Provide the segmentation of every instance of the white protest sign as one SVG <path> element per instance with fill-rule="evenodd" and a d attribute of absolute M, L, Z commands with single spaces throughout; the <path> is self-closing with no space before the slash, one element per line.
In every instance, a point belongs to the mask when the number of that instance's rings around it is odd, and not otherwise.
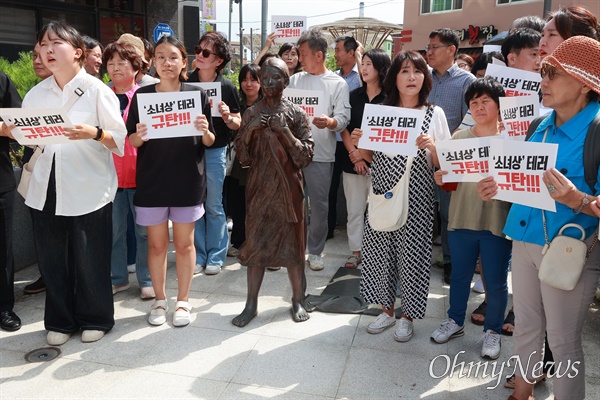
<path fill-rule="evenodd" d="M 2 108 L 0 111 L 0 117 L 9 125 L 16 125 L 16 128 L 12 130 L 13 137 L 22 145 L 41 145 L 74 142 L 69 140 L 68 137 L 64 136 L 65 128 L 69 128 L 73 126 L 66 113 L 62 108 L 46 108 L 42 109 L 30 108 Z"/>
<path fill-rule="evenodd" d="M 324 95 L 323 91 L 306 90 L 302 89 L 285 88 L 282 95 L 293 103 L 301 107 L 306 113 L 309 118 L 311 124 L 314 117 L 319 117 L 322 115 L 327 113 L 328 105 Z"/>
<path fill-rule="evenodd" d="M 206 92 L 211 108 L 211 117 L 222 116 L 218 110 L 218 106 L 222 99 L 222 91 L 220 82 L 189 82 L 188 84 L 199 87 L 203 88 Z"/>
<path fill-rule="evenodd" d="M 490 150 L 490 175 L 494 176 L 499 191 L 493 199 L 497 199 L 555 212 L 556 208 L 555 202 L 551 197 L 546 186 L 541 179 L 544 171 L 555 167 L 558 145 L 549 143 L 524 142 L 500 139 L 492 139 Z"/>
<path fill-rule="evenodd" d="M 271 17 L 272 27 L 271 31 L 276 33 L 275 43 L 285 43 L 287 42 L 296 43 L 302 33 L 307 29 L 307 16 L 288 16 L 274 15 Z"/>
<path fill-rule="evenodd" d="M 539 100 L 540 83 L 542 78 L 540 74 L 532 72 L 504 66 L 492 64 L 487 64 L 486 75 L 492 77 L 502 84 L 505 89 L 506 98 L 507 97 L 533 95 Z"/>
<path fill-rule="evenodd" d="M 499 97 L 500 107 L 500 113 L 503 123 L 504 128 L 502 134 L 506 136 L 510 139 L 524 141 L 531 122 L 540 115 L 538 96 L 521 96 L 517 97 Z"/>
<path fill-rule="evenodd" d="M 148 132 L 146 136 L 149 139 L 166 138 L 190 136 L 201 136 L 203 133 L 196 130 L 193 123 L 196 117 L 202 114 L 200 91 L 182 91 L 180 92 L 169 92 L 138 94 L 138 110 L 140 123 L 146 124 Z"/>
<path fill-rule="evenodd" d="M 417 156 L 416 138 L 420 135 L 425 114 L 425 110 L 419 110 L 389 106 L 370 104 L 366 104 L 364 110 L 361 128 L 363 132 L 358 144 L 359 148 L 383 152 L 390 154 L 400 154 L 410 156 Z"/>
<path fill-rule="evenodd" d="M 484 137 L 480 138 L 475 138 L 448 140 L 436 141 L 436 150 L 440 164 L 440 169 L 449 172 L 441 178 L 444 183 L 451 182 L 478 182 L 489 175 L 489 150 L 491 137 Z"/>

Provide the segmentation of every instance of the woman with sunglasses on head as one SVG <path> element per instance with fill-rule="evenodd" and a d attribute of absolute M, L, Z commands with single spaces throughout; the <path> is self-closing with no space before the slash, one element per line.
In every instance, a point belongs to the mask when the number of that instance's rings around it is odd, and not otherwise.
<path fill-rule="evenodd" d="M 517 204 L 512 204 L 503 233 L 513 239 L 512 261 L 513 295 L 516 318 L 514 337 L 514 352 L 525 369 L 516 369 L 515 388 L 511 400 L 528 400 L 533 398 L 534 384 L 543 372 L 533 367 L 542 361 L 545 331 L 558 371 L 553 380 L 554 399 L 585 399 L 585 365 L 581 340 L 583 325 L 600 276 L 600 247 L 596 243 L 598 220 L 589 204 L 597 199 L 600 183 L 588 183 L 583 158 L 585 141 L 592 120 L 600 114 L 599 94 L 600 90 L 599 75 L 600 42 L 584 36 L 573 36 L 562 43 L 542 61 L 541 74 L 542 104 L 555 110 L 542 120 L 529 140 L 535 142 L 558 143 L 556 166 L 544 172 L 543 179 L 549 194 L 556 202 L 556 213 Z M 537 274 L 544 255 L 544 245 L 555 238 L 562 227 L 568 223 L 579 224 L 585 230 L 585 244 L 589 253 L 581 275 L 573 290 L 562 290 L 542 282 Z M 482 199 L 489 200 L 497 194 L 498 187 L 492 176 L 479 182 L 478 190 Z M 579 230 L 567 229 L 562 234 L 579 238 Z"/>
<path fill-rule="evenodd" d="M 42 61 L 53 75 L 37 85 L 28 92 L 23 102 L 23 108 L 43 108 L 64 106 L 76 99 L 65 113 L 75 125 L 65 130 L 70 143 L 47 144 L 37 161 L 30 180 L 25 203 L 31 209 L 34 237 L 40 271 L 46 286 L 46 306 L 44 318 L 48 344 L 59 345 L 64 344 L 75 331 L 82 330 L 81 341 L 92 342 L 100 339 L 114 326 L 114 308 L 110 280 L 110 259 L 112 240 L 112 204 L 117 188 L 117 180 L 111 153 L 122 156 L 126 130 L 120 114 L 118 101 L 110 89 L 99 80 L 89 77 L 84 69 L 86 48 L 79 32 L 65 23 L 53 21 L 43 27 L 38 36 Z M 75 97 L 83 89 L 83 95 Z"/>
<path fill-rule="evenodd" d="M 228 41 L 222 34 L 215 32 L 208 32 L 201 37 L 198 44 L 195 48 L 197 67 L 189 77 L 189 82 L 217 82 L 221 84 L 221 90 L 222 100 L 218 106 L 220 114 L 212 117 L 215 134 L 215 143 L 206 152 L 207 198 L 205 204 L 206 214 L 197 221 L 195 230 L 196 262 L 195 274 L 203 271 L 208 275 L 219 274 L 225 261 L 228 245 L 227 223 L 222 198 L 223 188 L 226 172 L 226 147 L 241 124 L 240 105 L 237 89 L 231 81 L 223 77 L 221 72 L 231 58 L 231 49 Z"/>
<path fill-rule="evenodd" d="M 204 213 L 203 203 L 206 197 L 207 181 L 205 159 L 206 148 L 212 145 L 215 139 L 211 122 L 210 105 L 204 89 L 183 83 L 186 79 L 187 55 L 184 45 L 172 36 L 163 36 L 156 45 L 154 63 L 161 82 L 138 89 L 131 102 L 127 126 L 130 141 L 133 147 L 138 148 L 137 184 L 134 202 L 136 209 L 136 223 L 146 227 L 148 240 L 148 265 L 155 294 L 155 301 L 147 321 L 152 325 L 161 325 L 165 323 L 168 309 L 165 287 L 169 238 L 169 219 L 173 224 L 173 243 L 175 248 L 178 291 L 173 318 L 173 326 L 184 326 L 190 323 L 191 306 L 188 300 L 195 265 L 194 232 L 195 223 Z M 138 95 L 149 93 L 179 92 L 182 91 L 200 91 L 202 114 L 195 117 L 194 126 L 199 135 L 147 140 L 147 126 L 139 122 Z"/>
<path fill-rule="evenodd" d="M 386 93 L 385 105 L 425 111 L 425 119 L 415 144 L 418 148 L 417 156 L 391 155 L 377 151 L 360 150 L 364 159 L 371 163 L 372 193 L 379 195 L 385 194 L 394 188 L 406 173 L 410 162 L 408 204 L 406 223 L 395 231 L 377 231 L 371 227 L 367 211 L 362 250 L 361 294 L 368 303 L 381 305 L 383 312 L 367 326 L 368 333 L 377 334 L 396 324 L 394 309 L 397 287 L 400 282 L 402 314 L 393 338 L 399 342 L 407 342 L 413 337 L 413 319 L 424 319 L 429 290 L 434 210 L 434 191 L 433 166 L 439 166 L 435 146 L 435 141 L 450 139 L 450 134 L 443 109 L 428 103 L 427 99 L 432 86 L 432 79 L 427 64 L 421 55 L 414 51 L 401 51 L 394 59 L 384 82 Z M 354 131 L 352 135 L 353 143 L 357 147 L 361 132 Z"/>

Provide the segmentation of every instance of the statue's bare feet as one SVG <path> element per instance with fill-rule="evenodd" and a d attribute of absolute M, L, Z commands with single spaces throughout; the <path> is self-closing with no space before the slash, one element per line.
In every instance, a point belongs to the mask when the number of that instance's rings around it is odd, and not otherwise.
<path fill-rule="evenodd" d="M 308 313 L 301 302 L 296 301 L 292 300 L 292 305 L 291 309 L 292 319 L 296 322 L 302 322 L 308 320 L 310 317 Z"/>
<path fill-rule="evenodd" d="M 243 327 L 247 325 L 257 314 L 257 312 L 256 307 L 254 307 L 246 306 L 246 307 L 241 314 L 237 316 L 232 320 L 232 324 L 239 327 Z"/>

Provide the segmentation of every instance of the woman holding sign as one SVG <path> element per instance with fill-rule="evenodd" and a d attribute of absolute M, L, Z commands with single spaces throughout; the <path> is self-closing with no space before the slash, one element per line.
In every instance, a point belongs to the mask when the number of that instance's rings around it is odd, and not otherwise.
<path fill-rule="evenodd" d="M 501 201 L 487 203 L 482 201 L 477 193 L 477 183 L 461 182 L 451 197 L 448 228 L 450 248 L 458 266 L 452 269 L 450 292 L 450 306 L 447 319 L 432 333 L 431 339 L 437 343 L 445 343 L 452 338 L 464 335 L 464 323 L 471 281 L 480 253 L 483 271 L 486 279 L 487 309 L 484 325 L 485 336 L 480 356 L 495 359 L 500 355 L 500 334 L 508 297 L 507 276 L 512 243 L 501 233 L 511 204 Z M 500 132 L 499 127 L 499 98 L 505 95 L 503 86 L 491 77 L 479 78 L 468 86 L 465 95 L 465 100 L 475 121 L 475 126 L 454 132 L 452 140 L 499 136 Z M 449 172 L 438 169 L 435 174 L 436 183 L 441 187 L 444 183 L 441 178 Z"/>
<path fill-rule="evenodd" d="M 558 371 L 553 381 L 555 399 L 585 399 L 585 375 L 584 357 L 581 340 L 582 330 L 589 304 L 593 299 L 600 272 L 600 246 L 596 243 L 598 220 L 590 205 L 600 192 L 597 160 L 583 162 L 587 150 L 590 125 L 599 116 L 600 72 L 600 42 L 584 36 L 573 36 L 562 43 L 543 61 L 541 65 L 543 105 L 555 110 L 540 122 L 529 141 L 559 144 L 556 166 L 544 172 L 543 181 L 551 198 L 556 201 L 556 213 L 518 204 L 512 204 L 503 232 L 514 240 L 512 255 L 513 299 L 516 315 L 514 351 L 524 369 L 516 368 L 515 389 L 510 399 L 525 400 L 532 398 L 534 383 L 543 372 L 534 367 L 542 361 L 545 331 Z M 568 223 L 580 225 L 584 232 L 586 260 L 581 262 L 583 269 L 573 288 L 559 289 L 557 283 L 540 279 L 539 270 L 542 263 L 551 266 L 553 259 L 546 260 L 545 255 L 552 255 L 554 243 L 561 229 Z M 483 200 L 491 200 L 498 192 L 498 186 L 492 176 L 479 182 L 478 191 Z M 579 239 L 581 234 L 579 229 L 568 228 L 561 234 Z M 574 268 L 577 262 L 565 260 L 565 267 Z"/>
<path fill-rule="evenodd" d="M 412 51 L 402 51 L 394 59 L 384 82 L 387 98 L 382 104 L 425 111 L 425 119 L 416 142 L 418 148 L 417 157 L 412 157 L 361 150 L 364 159 L 371 163 L 372 193 L 382 195 L 391 191 L 406 173 L 407 165 L 412 162 L 409 174 L 408 212 L 405 224 L 395 231 L 387 232 L 374 230 L 370 225 L 369 218 L 375 217 L 367 215 L 362 249 L 363 263 L 361 282 L 361 294 L 367 302 L 382 305 L 383 312 L 366 328 L 369 333 L 380 333 L 396 323 L 394 308 L 397 286 L 400 281 L 402 315 L 394 336 L 395 341 L 408 342 L 413 334 L 413 318 L 424 318 L 427 303 L 432 247 L 431 239 L 433 232 L 434 201 L 433 184 L 433 165 L 439 166 L 435 148 L 435 141 L 449 139 L 450 135 L 443 109 L 427 103 L 427 98 L 432 86 L 432 79 L 425 60 L 419 53 Z M 356 146 L 361 133 L 355 131 L 351 136 Z"/>
<path fill-rule="evenodd" d="M 73 124 L 73 128 L 64 128 L 70 142 L 46 144 L 33 170 L 26 197 L 26 205 L 30 207 L 39 268 L 46 286 L 46 306 L 44 320 L 49 345 L 60 345 L 66 342 L 72 333 L 82 330 L 81 341 L 91 342 L 101 339 L 114 325 L 114 309 L 110 280 L 111 228 L 112 204 L 117 188 L 117 179 L 114 168 L 112 153 L 122 156 L 126 130 L 120 114 L 118 101 L 110 89 L 97 79 L 89 77 L 84 68 L 86 46 L 77 30 L 62 22 L 53 21 L 43 27 L 38 36 L 41 60 L 53 75 L 29 90 L 23 102 L 23 108 L 32 109 L 46 108 L 50 105 L 62 108 Z"/>
<path fill-rule="evenodd" d="M 155 46 L 154 64 L 161 82 L 138 89 L 132 100 L 127 123 L 129 139 L 133 147 L 138 148 L 137 185 L 134 201 L 136 208 L 136 223 L 147 227 L 148 245 L 148 266 L 155 294 L 155 301 L 147 321 L 152 325 L 161 325 L 166 322 L 167 304 L 165 288 L 169 234 L 168 220 L 173 222 L 173 241 L 176 253 L 176 265 L 178 284 L 178 292 L 173 319 L 174 326 L 189 325 L 191 308 L 188 298 L 195 265 L 194 230 L 195 222 L 204 215 L 203 203 L 206 198 L 205 148 L 211 146 L 215 139 L 212 130 L 210 106 L 205 92 L 200 88 L 182 83 L 186 79 L 187 55 L 184 45 L 172 36 L 163 36 Z M 199 135 L 154 139 L 147 139 L 148 127 L 140 122 L 139 97 L 152 94 L 160 100 L 160 93 L 200 91 L 202 114 L 196 116 L 193 124 Z"/>

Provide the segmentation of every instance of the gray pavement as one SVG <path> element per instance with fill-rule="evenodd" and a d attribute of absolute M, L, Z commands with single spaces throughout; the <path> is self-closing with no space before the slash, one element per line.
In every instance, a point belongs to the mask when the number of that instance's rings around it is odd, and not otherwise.
<path fill-rule="evenodd" d="M 175 329 L 170 321 L 161 327 L 151 327 L 145 319 L 153 301 L 141 301 L 135 275 L 130 275 L 132 288 L 115 296 L 115 328 L 97 343 L 81 343 L 79 333 L 60 347 L 61 355 L 52 361 L 33 363 L 24 361 L 28 351 L 47 346 L 43 320 L 45 295 L 20 296 L 24 286 L 38 277 L 37 265 L 17 272 L 15 291 L 19 294 L 15 310 L 24 322 L 22 329 L 13 333 L 0 331 L 0 399 L 175 399 L 186 398 L 233 399 L 506 399 L 511 392 L 501 386 L 513 369 L 506 367 L 499 378 L 500 366 L 512 355 L 512 338 L 502 337 L 502 352 L 492 376 L 493 363 L 488 363 L 485 378 L 482 363 L 478 376 L 460 376 L 460 363 L 451 377 L 444 373 L 448 360 L 465 361 L 463 375 L 468 375 L 469 363 L 483 361 L 479 355 L 482 342 L 481 328 L 467 321 L 465 325 L 466 334 L 443 345 L 431 343 L 429 336 L 445 316 L 448 305 L 448 287 L 442 284 L 442 269 L 432 266 L 429 300 L 425 319 L 415 322 L 415 333 L 411 341 L 402 344 L 393 340 L 393 327 L 378 335 L 367 334 L 366 326 L 374 316 L 312 313 L 309 322 L 293 323 L 289 311 L 291 292 L 285 269 L 266 273 L 259 301 L 259 315 L 245 328 L 237 328 L 229 321 L 243 309 L 246 292 L 246 276 L 244 268 L 233 258 L 228 258 L 226 268 L 217 276 L 198 275 L 194 278 L 190 300 L 193 307 L 191 325 Z M 599 304 L 591 305 L 584 332 L 588 399 L 600 399 L 600 321 Z M 328 241 L 325 250 L 325 270 L 318 272 L 307 269 L 308 293 L 319 294 L 349 254 L 345 231 L 338 230 L 335 238 Z M 173 308 L 176 293 L 174 254 L 171 250 L 168 259 L 168 294 Z M 552 384 L 551 379 L 536 386 L 536 399 L 551 399 Z M 472 293 L 468 311 L 472 311 L 484 296 Z M 441 250 L 434 247 L 434 257 Z"/>

